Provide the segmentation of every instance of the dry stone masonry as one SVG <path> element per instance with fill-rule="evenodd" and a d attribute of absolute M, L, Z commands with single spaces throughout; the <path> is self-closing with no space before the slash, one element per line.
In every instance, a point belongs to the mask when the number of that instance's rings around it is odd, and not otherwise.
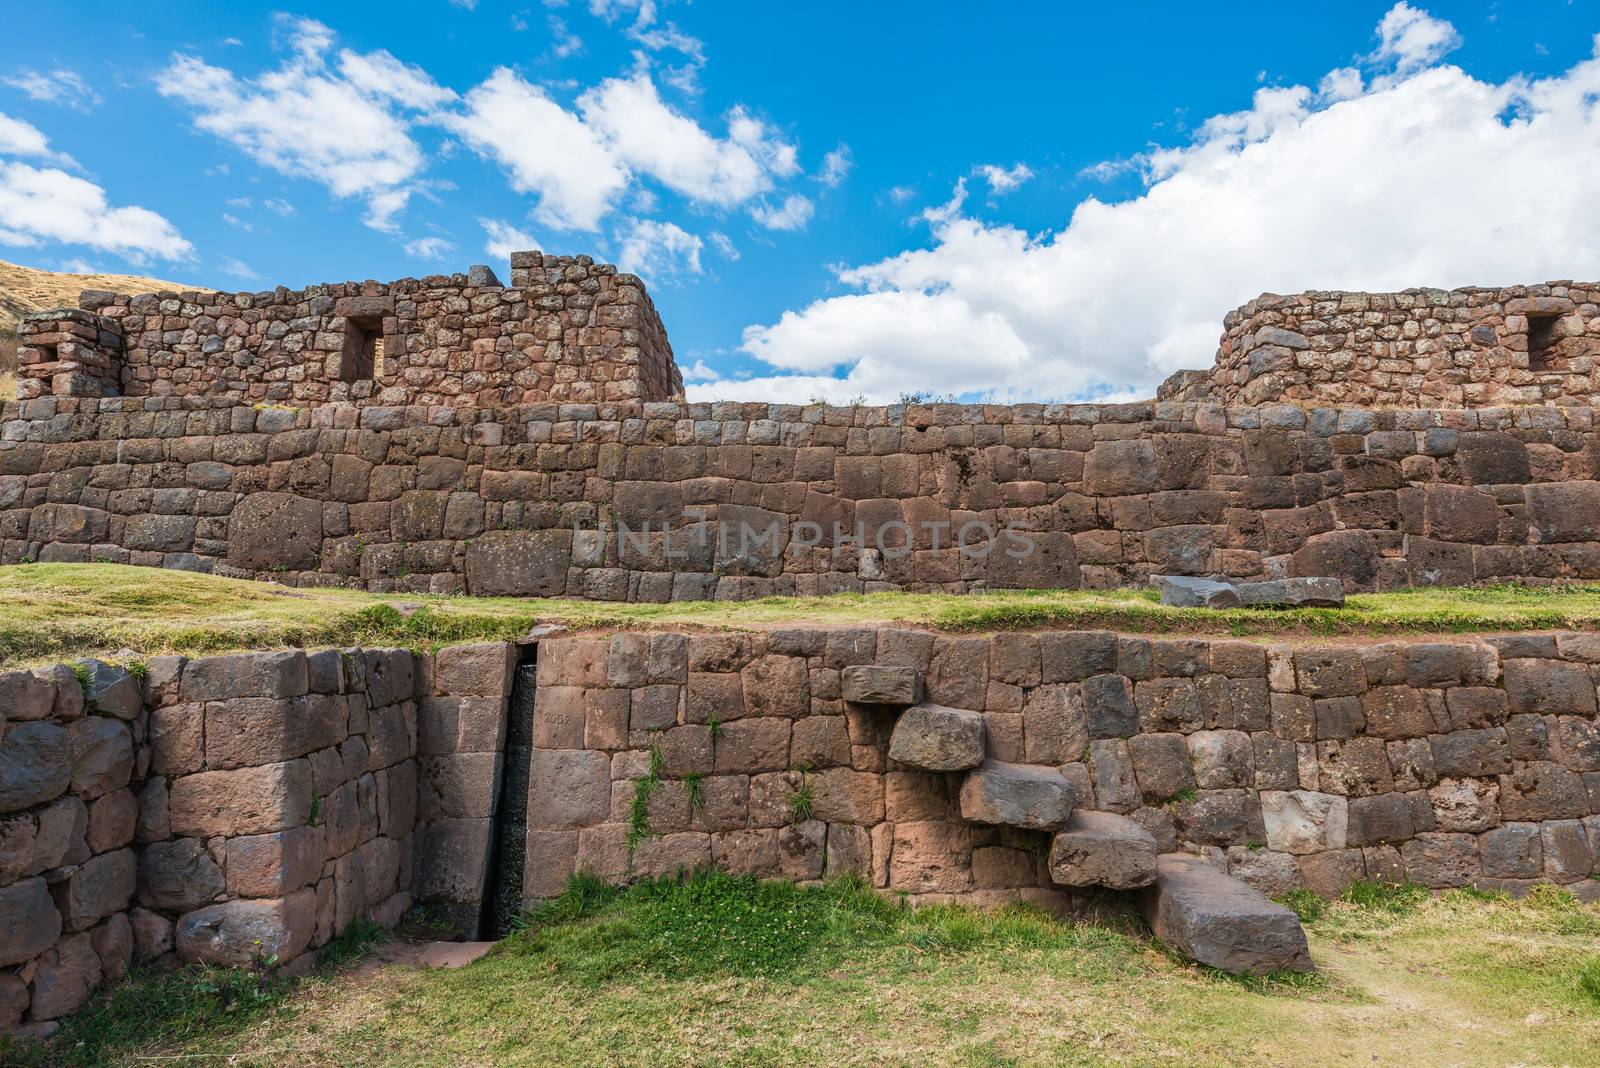
<path fill-rule="evenodd" d="M 1288 296 L 1265 294 L 1229 314 L 1212 370 L 1180 371 L 1163 384 L 1157 396 L 1166 400 L 1201 400 L 1241 405 L 1276 403 L 1446 408 L 1526 404 L 1591 406 L 1600 388 L 1600 283 L 1555 282 L 1502 288 L 1417 289 L 1381 294 L 1317 291 Z"/>
<path fill-rule="evenodd" d="M 316 950 L 360 917 L 391 925 L 416 901 L 448 917 L 468 915 L 472 932 L 483 896 L 502 728 L 515 646 L 455 647 L 430 658 L 402 650 L 339 650 L 151 660 L 139 674 L 91 660 L 36 672 L 0 673 L 0 1031 L 39 1037 L 85 1004 L 95 988 L 123 977 L 134 959 L 277 965 L 295 974 L 312 966 Z"/>
<path fill-rule="evenodd" d="M 105 561 L 191 569 L 305 585 L 346 585 L 378 590 L 655 601 L 863 591 L 1142 587 L 1152 574 L 1219 575 L 1240 580 L 1332 576 L 1352 591 L 1509 580 L 1539 582 L 1600 578 L 1600 433 L 1589 407 L 1420 410 L 1229 408 L 1205 404 L 823 407 L 752 404 L 554 404 L 505 409 L 328 406 L 295 410 L 192 399 L 50 397 L 0 408 L 0 561 Z"/>
<path fill-rule="evenodd" d="M 314 407 L 322 404 L 508 406 L 534 402 L 659 401 L 683 392 L 664 329 L 639 279 L 585 257 L 557 257 L 533 252 L 512 255 L 509 287 L 484 266 L 467 273 L 390 282 L 353 282 L 251 293 L 192 292 L 133 295 L 86 290 L 77 308 L 27 316 L 21 324 L 19 396 L 145 396 L 225 399 L 233 403 Z"/>
<path fill-rule="evenodd" d="M 1600 443 L 1588 387 L 1600 328 L 1593 288 L 1568 282 L 1506 289 L 1262 297 L 1229 316 L 1216 369 L 1169 382 L 1158 401 L 1132 404 L 809 406 L 745 403 L 686 404 L 665 332 L 638 280 L 590 260 L 515 253 L 508 287 L 484 266 L 460 275 L 237 294 L 83 294 L 80 308 L 41 313 L 24 324 L 22 401 L 0 407 L 0 561 L 113 561 L 372 590 L 657 601 L 865 591 L 1144 586 L 1154 574 L 1250 581 L 1329 577 L 1356 591 L 1424 585 L 1600 579 Z"/>
<path fill-rule="evenodd" d="M 1213 966 L 1248 972 L 1307 965 L 1297 924 L 1262 896 L 1304 886 L 1331 896 L 1358 877 L 1522 892 L 1547 881 L 1600 897 L 1599 636 L 1585 633 L 1526 634 L 1451 641 L 1270 644 L 1063 631 L 952 635 L 898 627 L 802 627 L 722 634 L 628 633 L 455 646 L 429 656 L 396 649 L 152 659 L 138 672 L 98 662 L 0 674 L 0 1029 L 42 1035 L 138 958 L 310 967 L 319 948 L 360 916 L 391 924 L 416 903 L 470 936 L 494 922 L 507 883 L 523 906 L 558 893 L 579 870 L 615 881 L 698 868 L 807 881 L 850 872 L 913 902 L 1029 900 L 1062 914 L 1089 914 L 1105 893 L 1134 893 L 1162 940 Z M 511 705 L 532 707 L 525 738 L 507 743 Z"/>

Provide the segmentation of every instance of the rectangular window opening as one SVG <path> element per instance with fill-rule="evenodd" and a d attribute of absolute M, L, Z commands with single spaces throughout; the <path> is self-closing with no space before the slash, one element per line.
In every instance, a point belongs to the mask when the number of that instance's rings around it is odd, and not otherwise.
<path fill-rule="evenodd" d="M 382 319 L 376 316 L 351 316 L 346 318 L 346 326 L 343 341 L 340 380 L 348 382 L 380 379 L 384 372 L 384 338 L 382 332 Z"/>
<path fill-rule="evenodd" d="M 1555 329 L 1559 316 L 1555 315 L 1529 315 L 1528 320 L 1528 363 L 1530 371 L 1541 371 L 1549 369 L 1556 340 Z"/>

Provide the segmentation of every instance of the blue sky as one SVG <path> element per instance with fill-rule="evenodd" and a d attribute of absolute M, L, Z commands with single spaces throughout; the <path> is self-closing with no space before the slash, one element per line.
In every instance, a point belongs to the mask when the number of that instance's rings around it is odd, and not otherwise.
<path fill-rule="evenodd" d="M 9 4 L 0 86 L 0 258 L 58 269 L 130 270 L 232 290 L 455 271 L 524 246 L 615 261 L 646 276 L 696 398 L 890 400 L 913 390 L 999 400 L 1142 396 L 1174 368 L 1208 364 L 1225 311 L 1264 290 L 1375 288 L 1600 277 L 1600 4 L 1562 1 L 1441 3 L 1083 5 L 737 4 L 623 0 L 511 3 L 422 0 L 407 4 Z"/>

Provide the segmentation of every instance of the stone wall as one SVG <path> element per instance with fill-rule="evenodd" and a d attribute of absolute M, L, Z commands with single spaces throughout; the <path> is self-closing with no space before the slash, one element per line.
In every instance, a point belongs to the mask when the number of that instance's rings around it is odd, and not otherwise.
<path fill-rule="evenodd" d="M 1236 408 L 1197 404 L 833 407 L 748 404 L 538 405 L 495 411 L 437 407 L 260 408 L 197 400 L 47 398 L 0 407 L 0 562 L 97 560 L 204 570 L 284 582 L 446 593 L 553 595 L 644 601 L 903 589 L 961 591 L 993 587 L 1100 588 L 1143 584 L 1152 572 L 1260 577 L 1335 575 L 1357 590 L 1418 585 L 1600 578 L 1600 440 L 1589 407 L 1404 410 Z M 1031 531 L 1025 544 L 1003 531 Z"/>
<path fill-rule="evenodd" d="M 467 273 L 389 282 L 351 282 L 254 293 L 183 292 L 130 295 L 86 290 L 79 309 L 43 312 L 23 320 L 18 395 L 207 397 L 253 404 L 444 404 L 495 407 L 538 401 L 656 401 L 682 394 L 682 385 L 664 329 L 639 278 L 583 257 L 555 257 L 534 252 L 513 254 L 510 288 L 484 266 Z"/>
<path fill-rule="evenodd" d="M 1157 396 L 1166 400 L 1199 400 L 1248 405 L 1280 402 L 1425 408 L 1447 408 L 1513 404 L 1591 405 L 1600 390 L 1600 283 L 1553 283 L 1502 288 L 1418 289 L 1382 294 L 1314 291 L 1290 296 L 1266 294 L 1228 314 L 1214 368 L 1179 372 L 1163 384 Z"/>
<path fill-rule="evenodd" d="M 471 936 L 512 871 L 496 869 L 496 838 L 516 829 L 522 905 L 558 894 L 576 870 L 615 880 L 698 867 L 805 881 L 848 872 L 914 900 L 1031 901 L 1062 912 L 1089 908 L 1094 898 L 1052 884 L 1047 860 L 1052 834 L 963 817 L 962 777 L 899 765 L 887 753 L 902 706 L 855 703 L 850 670 L 870 665 L 913 669 L 931 702 L 981 715 L 986 758 L 1061 777 L 1080 809 L 1123 814 L 1150 832 L 1159 851 L 1192 853 L 1271 894 L 1302 885 L 1332 895 L 1356 877 L 1523 891 L 1538 882 L 1562 883 L 1587 900 L 1600 896 L 1600 729 L 1596 717 L 1600 637 L 1586 633 L 1534 634 L 1450 641 L 1277 644 L 1060 631 L 969 636 L 887 627 L 802 627 L 727 634 L 636 633 L 539 639 L 530 744 L 508 750 L 522 767 L 506 768 L 507 696 L 530 650 L 503 642 L 451 647 L 431 656 L 396 650 L 261 653 L 200 659 L 153 658 L 137 673 L 97 662 L 0 675 L 0 1029 L 40 1037 L 138 959 L 278 964 L 294 975 L 312 966 L 318 949 L 359 917 L 392 924 L 414 902 Z M 527 799 L 500 795 L 503 778 L 527 783 Z M 631 810 L 651 769 L 643 827 Z"/>
<path fill-rule="evenodd" d="M 816 627 L 743 634 L 629 634 L 541 642 L 524 891 L 531 899 L 556 893 L 577 869 L 616 879 L 699 866 L 806 880 L 852 871 L 915 900 L 1029 900 L 1065 910 L 1080 904 L 1048 879 L 1049 833 L 975 824 L 961 817 L 961 773 L 934 773 L 898 765 L 886 753 L 900 709 L 846 702 L 840 676 L 853 665 L 906 665 L 924 674 L 927 702 L 983 713 L 990 759 L 1059 769 L 1072 784 L 1078 807 L 1127 815 L 1154 834 L 1159 850 L 1193 852 L 1270 894 L 1303 885 L 1333 895 L 1356 877 L 1523 891 L 1537 881 L 1554 881 L 1594 900 L 1600 832 L 1600 731 L 1595 720 L 1600 641 L 1594 634 L 1527 635 L 1446 642 L 1276 645 L 1227 640 L 1156 640 L 1097 631 L 947 636 L 909 629 Z M 637 838 L 629 810 L 657 752 L 660 782 L 648 795 L 648 837 Z"/>
<path fill-rule="evenodd" d="M 37 672 L 0 673 L 0 1033 L 49 1034 L 57 1020 L 83 1007 L 94 988 L 125 975 L 131 961 L 171 959 L 245 965 L 269 960 L 295 974 L 312 966 L 316 950 L 360 917 L 393 925 L 415 899 L 475 934 L 498 782 L 500 733 L 515 647 L 497 643 L 444 650 L 435 658 L 400 650 L 263 653 L 192 660 L 166 656 L 143 664 L 143 678 L 94 660 Z"/>

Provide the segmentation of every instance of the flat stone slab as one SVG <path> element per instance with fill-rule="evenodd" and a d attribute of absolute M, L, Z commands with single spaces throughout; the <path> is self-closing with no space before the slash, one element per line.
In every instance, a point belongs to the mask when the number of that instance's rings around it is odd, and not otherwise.
<path fill-rule="evenodd" d="M 1160 603 L 1171 606 L 1220 609 L 1244 606 L 1267 607 L 1343 607 L 1345 594 L 1343 582 L 1339 578 L 1319 577 L 1286 578 L 1253 582 L 1239 582 L 1218 578 L 1166 575 L 1152 575 L 1151 582 L 1160 592 Z"/>
<path fill-rule="evenodd" d="M 1221 872 L 1192 854 L 1170 853 L 1157 857 L 1156 881 L 1139 892 L 1140 909 L 1160 941 L 1209 966 L 1235 974 L 1261 975 L 1280 970 L 1307 972 L 1314 970 L 1305 934 L 1295 914 L 1244 883 Z"/>
<path fill-rule="evenodd" d="M 1277 607 L 1340 607 L 1344 606 L 1345 592 L 1342 580 L 1328 577 L 1306 577 L 1271 580 L 1236 584 L 1235 588 L 1242 604 L 1248 606 Z"/>
<path fill-rule="evenodd" d="M 1242 603 L 1239 594 L 1233 585 L 1227 582 L 1203 578 L 1185 576 L 1151 575 L 1151 582 L 1160 592 L 1160 604 L 1177 607 L 1199 607 L 1216 609 L 1237 607 Z"/>
<path fill-rule="evenodd" d="M 1125 817 L 1107 812 L 1076 810 L 1063 830 L 1055 836 L 1049 858 L 1049 869 L 1052 880 L 1059 885 L 1074 887 L 1098 886 L 1121 890 L 1137 889 L 1155 882 L 1157 869 L 1157 847 L 1155 839 L 1144 827 Z"/>
<path fill-rule="evenodd" d="M 471 942 L 451 942 L 435 941 L 422 946 L 417 956 L 418 964 L 425 968 L 454 969 L 466 966 L 482 958 L 492 950 L 496 943 L 487 941 Z"/>
<path fill-rule="evenodd" d="M 1052 830 L 1064 827 L 1072 814 L 1075 798 L 1073 786 L 1056 767 L 1008 763 L 988 759 L 963 780 L 960 796 L 962 817 L 967 822 L 1042 830 Z"/>
<path fill-rule="evenodd" d="M 902 706 L 915 705 L 922 700 L 922 675 L 913 667 L 855 665 L 844 668 L 841 677 L 843 699 L 853 703 Z"/>
<path fill-rule="evenodd" d="M 931 704 L 919 704 L 908 709 L 898 718 L 890 739 L 889 757 L 900 763 L 933 771 L 957 771 L 975 768 L 983 761 L 986 741 L 985 721 L 981 713 Z"/>

